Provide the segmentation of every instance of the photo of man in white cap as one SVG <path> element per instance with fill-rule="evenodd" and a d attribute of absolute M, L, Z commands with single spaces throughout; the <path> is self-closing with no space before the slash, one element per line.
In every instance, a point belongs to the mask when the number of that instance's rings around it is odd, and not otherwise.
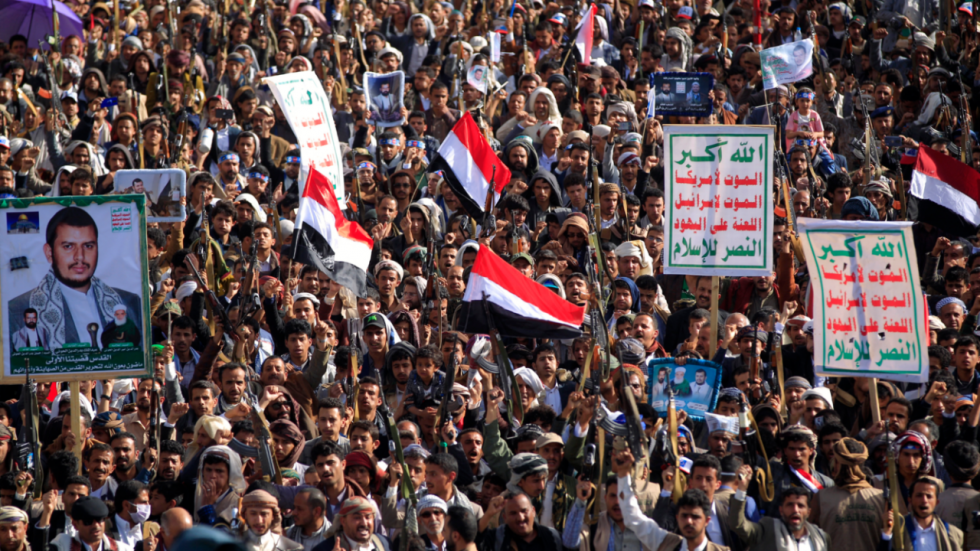
<path fill-rule="evenodd" d="M 690 396 L 692 392 L 691 386 L 689 382 L 685 380 L 686 368 L 682 367 L 678 367 L 674 372 L 674 378 L 672 384 L 675 394 L 680 397 Z"/>
<path fill-rule="evenodd" d="M 102 348 L 107 350 L 112 344 L 119 345 L 126 343 L 130 343 L 135 347 L 139 347 L 141 340 L 141 335 L 138 328 L 132 320 L 128 319 L 126 304 L 119 303 L 113 309 L 114 321 L 107 325 L 102 334 L 101 339 Z"/>

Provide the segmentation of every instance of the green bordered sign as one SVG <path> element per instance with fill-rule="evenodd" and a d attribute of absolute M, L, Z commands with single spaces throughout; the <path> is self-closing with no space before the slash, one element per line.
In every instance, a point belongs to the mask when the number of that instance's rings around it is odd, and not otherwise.
<path fill-rule="evenodd" d="M 0 384 L 22 384 L 29 365 L 31 378 L 41 381 L 65 381 L 147 376 L 151 371 L 150 298 L 147 261 L 145 195 L 128 195 L 18 199 L 0 200 L 0 215 L 5 235 L 0 240 L 0 301 L 2 308 L 0 340 L 4 361 Z"/>
<path fill-rule="evenodd" d="M 773 218 L 772 191 L 773 128 L 750 126 L 710 126 L 666 125 L 664 129 L 665 203 L 665 273 L 719 276 L 765 276 L 773 273 L 773 253 L 772 238 Z"/>
<path fill-rule="evenodd" d="M 919 383 L 927 381 L 929 372 L 928 348 L 927 303 L 921 290 L 910 222 L 850 222 L 799 218 L 799 225 L 812 288 L 815 368 L 818 375 L 877 377 L 893 381 Z"/>

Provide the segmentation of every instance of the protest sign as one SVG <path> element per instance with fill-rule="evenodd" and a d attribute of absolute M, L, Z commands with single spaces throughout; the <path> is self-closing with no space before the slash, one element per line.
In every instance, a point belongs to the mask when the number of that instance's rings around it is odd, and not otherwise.
<path fill-rule="evenodd" d="M 771 167 L 774 144 L 772 127 L 665 125 L 664 129 L 665 189 L 665 216 L 668 226 L 665 236 L 665 274 L 684 274 L 738 276 L 760 276 L 773 275 L 772 236 L 773 218 L 771 197 L 772 181 Z"/>
<path fill-rule="evenodd" d="M 31 377 L 41 381 L 87 380 L 150 375 L 150 291 L 147 268 L 145 194 L 81 197 L 37 198 L 0 201 L 0 215 L 6 224 L 0 246 L 0 296 L 2 300 L 2 326 L 0 330 L 4 365 L 0 381 L 3 385 L 23 383 L 28 365 Z"/>
<path fill-rule="evenodd" d="M 790 84 L 804 79 L 812 75 L 812 54 L 813 44 L 811 40 L 803 40 L 763 50 L 760 55 L 761 60 L 764 88 L 767 90 L 775 88 L 781 84 Z"/>
<path fill-rule="evenodd" d="M 712 102 L 710 96 L 714 80 L 710 73 L 655 73 L 650 76 L 651 91 L 655 91 L 656 115 L 665 115 L 707 117 L 712 113 Z"/>
<path fill-rule="evenodd" d="M 467 83 L 474 87 L 482 93 L 486 93 L 488 76 L 488 68 L 480 65 L 473 65 L 467 73 Z"/>
<path fill-rule="evenodd" d="M 405 121 L 401 111 L 403 107 L 404 81 L 404 74 L 401 70 L 392 73 L 382 74 L 367 72 L 365 76 L 365 87 L 367 91 L 368 109 L 378 129 L 403 125 Z"/>
<path fill-rule="evenodd" d="M 849 376 L 877 377 L 898 382 L 926 382 L 929 373 L 927 316 L 928 308 L 920 287 L 911 222 L 854 222 L 801 218 L 798 222 L 813 290 L 814 362 L 817 374 L 830 377 Z"/>
<path fill-rule="evenodd" d="M 124 194 L 141 193 L 146 196 L 147 222 L 151 223 L 170 222 L 182 222 L 186 216 L 184 205 L 179 204 L 181 199 L 186 194 L 186 172 L 180 169 L 159 169 L 157 170 L 120 170 L 115 173 L 113 182 L 115 193 Z"/>
<path fill-rule="evenodd" d="M 335 194 L 342 209 L 346 208 L 342 155 L 329 100 L 324 92 L 323 85 L 313 71 L 302 71 L 265 78 L 263 82 L 269 86 L 284 114 L 296 138 L 296 142 L 300 147 L 302 163 L 297 183 L 301 197 L 307 180 L 310 166 L 316 166 L 320 172 L 326 175 L 333 186 Z"/>
<path fill-rule="evenodd" d="M 722 377 L 722 366 L 714 362 L 687 358 L 685 365 L 677 365 L 674 358 L 650 359 L 646 364 L 648 402 L 659 414 L 667 413 L 669 399 L 668 388 L 673 388 L 676 411 L 686 411 L 689 417 L 696 420 L 703 419 L 705 412 L 713 412 L 716 405 Z"/>

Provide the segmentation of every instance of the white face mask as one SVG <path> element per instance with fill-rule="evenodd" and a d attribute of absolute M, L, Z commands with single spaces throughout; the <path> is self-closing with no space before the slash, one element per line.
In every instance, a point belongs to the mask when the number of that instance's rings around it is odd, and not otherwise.
<path fill-rule="evenodd" d="M 136 511 L 131 511 L 130 515 L 135 523 L 141 524 L 147 521 L 151 513 L 151 506 L 148 504 L 136 504 Z"/>

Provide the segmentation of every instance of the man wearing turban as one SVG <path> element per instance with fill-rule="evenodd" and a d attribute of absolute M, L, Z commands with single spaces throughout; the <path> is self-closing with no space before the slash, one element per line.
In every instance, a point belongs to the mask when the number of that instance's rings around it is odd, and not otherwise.
<path fill-rule="evenodd" d="M 113 345 L 119 346 L 129 343 L 134 347 L 139 347 L 141 340 L 141 333 L 135 324 L 127 315 L 127 306 L 121 303 L 114 306 L 113 311 L 114 320 L 108 324 L 102 334 L 101 339 L 102 348 L 106 349 Z"/>
<path fill-rule="evenodd" d="M 245 495 L 242 499 L 242 516 L 245 522 L 246 529 L 243 539 L 248 551 L 298 551 L 304 549 L 303 546 L 277 533 L 272 529 L 281 522 L 281 514 L 277 499 L 269 493 L 260 489 L 256 489 Z"/>

